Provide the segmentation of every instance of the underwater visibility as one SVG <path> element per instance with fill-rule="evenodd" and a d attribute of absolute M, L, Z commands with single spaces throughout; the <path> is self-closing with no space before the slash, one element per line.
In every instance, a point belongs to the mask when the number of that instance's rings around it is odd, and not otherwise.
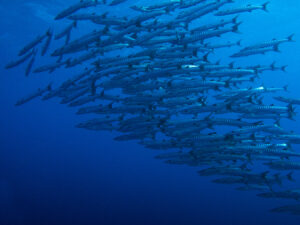
<path fill-rule="evenodd" d="M 202 225 L 298 225 L 300 220 L 300 130 L 297 109 L 300 105 L 299 52 L 300 45 L 297 39 L 300 21 L 298 17 L 300 1 L 218 0 L 105 0 L 29 1 L 20 0 L 1 4 L 0 11 L 3 18 L 0 39 L 2 50 L 2 89 L 0 101 L 4 107 L 1 117 L 1 159 L 0 196 L 3 200 L 1 204 L 0 225 L 37 224 L 165 225 L 197 224 Z"/>

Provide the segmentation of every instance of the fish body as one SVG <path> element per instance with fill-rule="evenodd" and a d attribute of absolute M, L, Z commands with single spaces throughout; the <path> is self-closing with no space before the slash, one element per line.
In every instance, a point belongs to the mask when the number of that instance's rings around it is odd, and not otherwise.
<path fill-rule="evenodd" d="M 41 54 L 43 56 L 45 55 L 50 45 L 52 39 L 53 33 L 53 32 L 49 27 L 49 29 L 46 34 L 47 36 L 46 41 L 42 49 Z"/>
<path fill-rule="evenodd" d="M 296 105 L 300 105 L 300 99 L 296 99 L 288 98 L 280 96 L 273 97 L 275 100 L 289 104 Z"/>
<path fill-rule="evenodd" d="M 45 37 L 46 39 L 47 34 L 43 34 L 45 35 L 38 36 L 31 42 L 29 43 L 20 50 L 18 55 L 21 56 L 25 54 L 26 53 L 31 50 L 39 44 L 44 40 Z"/>
<path fill-rule="evenodd" d="M 51 89 L 51 84 L 48 84 L 50 85 L 46 85 L 48 86 L 42 89 L 39 89 L 35 92 L 26 97 L 21 99 L 17 101 L 15 105 L 18 106 L 22 105 L 40 96 L 41 96 L 48 91 L 52 90 Z"/>
<path fill-rule="evenodd" d="M 72 14 L 81 9 L 86 8 L 93 6 L 96 6 L 101 3 L 97 1 L 99 0 L 80 0 L 80 2 L 73 5 L 72 5 L 66 9 L 60 12 L 55 18 L 55 20 L 59 20 L 64 18 Z"/>
<path fill-rule="evenodd" d="M 298 204 L 294 205 L 287 205 L 275 208 L 271 210 L 271 212 L 276 213 L 289 213 L 293 215 L 300 215 L 300 205 Z"/>
<path fill-rule="evenodd" d="M 125 2 L 128 0 L 114 0 L 108 5 L 112 6 L 120 4 Z"/>
<path fill-rule="evenodd" d="M 229 57 L 235 58 L 240 57 L 242 57 L 256 55 L 262 54 L 263 55 L 267 53 L 268 52 L 279 52 L 278 45 L 275 45 L 275 46 L 263 48 L 254 49 L 244 50 L 234 54 Z"/>
<path fill-rule="evenodd" d="M 61 32 L 56 34 L 54 38 L 56 40 L 57 40 L 65 36 L 66 36 L 70 35 L 71 31 L 74 27 L 77 27 L 77 22 L 75 21 L 69 25 L 62 30 Z"/>
<path fill-rule="evenodd" d="M 300 168 L 300 163 L 298 162 L 286 161 L 283 160 L 279 161 L 272 161 L 268 163 L 264 163 L 264 165 L 266 165 L 270 167 L 271 169 L 278 170 L 299 170 Z"/>
<path fill-rule="evenodd" d="M 270 41 L 261 43 L 246 47 L 243 49 L 241 50 L 244 51 L 245 51 L 253 49 L 257 49 L 266 48 L 270 47 L 277 46 L 280 44 L 287 42 L 293 42 L 293 37 L 294 35 L 293 34 L 287 37 L 288 38 L 280 39 L 274 39 Z"/>
<path fill-rule="evenodd" d="M 35 50 L 34 49 L 28 53 L 20 58 L 16 60 L 9 62 L 11 63 L 6 64 L 5 69 L 10 69 L 15 67 L 25 62 L 26 61 L 35 54 Z"/>
<path fill-rule="evenodd" d="M 29 76 L 30 73 L 32 69 L 33 65 L 35 61 L 35 58 L 36 54 L 34 54 L 28 64 L 25 71 L 25 76 Z"/>
<path fill-rule="evenodd" d="M 300 199 L 300 195 L 299 191 L 287 190 L 289 191 L 273 192 L 268 192 L 257 194 L 257 196 L 265 198 L 275 198 L 292 199 L 298 200 Z"/>
<path fill-rule="evenodd" d="M 261 5 L 250 5 L 250 4 L 244 7 L 233 9 L 226 10 L 224 11 L 220 11 L 215 14 L 217 16 L 223 16 L 235 14 L 239 13 L 248 12 L 252 12 L 252 11 L 260 9 L 267 12 L 268 11 L 267 9 L 267 5 L 270 3 L 268 2 L 265 3 Z"/>

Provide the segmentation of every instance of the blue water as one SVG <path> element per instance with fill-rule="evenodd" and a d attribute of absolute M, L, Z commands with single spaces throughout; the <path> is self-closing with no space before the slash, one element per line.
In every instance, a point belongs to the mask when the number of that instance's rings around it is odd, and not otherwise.
<path fill-rule="evenodd" d="M 19 98 L 52 81 L 63 81 L 70 75 L 70 70 L 59 70 L 52 74 L 32 74 L 27 79 L 24 75 L 24 65 L 12 70 L 4 70 L 4 65 L 14 57 L 20 48 L 33 39 L 36 35 L 44 32 L 52 23 L 57 31 L 66 24 L 60 22 L 54 23 L 53 18 L 62 9 L 76 1 L 70 0 L 59 1 L 25 0 L 0 0 L 0 75 L 0 225 L 7 225 L 97 225 L 252 225 L 300 225 L 299 218 L 285 214 L 272 214 L 268 212 L 271 208 L 294 202 L 279 200 L 261 199 L 255 196 L 255 192 L 237 192 L 232 186 L 211 184 L 211 177 L 199 177 L 196 172 L 197 168 L 183 166 L 167 165 L 153 158 L 157 152 L 146 149 L 134 142 L 113 142 L 114 135 L 108 132 L 95 132 L 74 128 L 76 124 L 84 119 L 75 115 L 76 110 L 59 104 L 56 99 L 44 102 L 37 99 L 21 107 L 15 107 L 14 104 Z M 299 84 L 300 32 L 299 27 L 300 21 L 299 16 L 300 0 L 272 0 L 269 14 L 260 11 L 242 15 L 240 19 L 245 21 L 241 27 L 242 34 L 236 38 L 242 38 L 246 45 L 275 38 L 283 38 L 294 32 L 297 42 L 290 44 L 285 44 L 280 47 L 282 54 L 271 53 L 263 57 L 251 57 L 244 59 L 245 63 L 252 59 L 254 64 L 268 64 L 275 60 L 281 65 L 288 64 L 288 73 L 264 73 L 262 82 L 268 86 L 278 86 L 289 85 L 289 96 L 300 98 Z M 300 133 L 299 122 L 284 121 L 284 127 Z M 126 4 L 148 2 L 146 1 L 130 1 L 120 6 L 118 13 L 126 14 Z M 45 58 L 39 64 L 50 62 L 51 58 Z M 259 4 L 265 2 L 257 0 L 248 2 Z M 79 29 L 83 34 L 88 27 L 82 27 Z M 235 0 L 243 5 L 249 1 Z M 299 114 L 296 119 L 300 121 Z"/>

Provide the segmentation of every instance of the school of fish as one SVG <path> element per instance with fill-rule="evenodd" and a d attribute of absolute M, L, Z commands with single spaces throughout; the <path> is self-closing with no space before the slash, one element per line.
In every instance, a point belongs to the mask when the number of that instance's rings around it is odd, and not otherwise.
<path fill-rule="evenodd" d="M 176 0 L 162 1 L 157 4 L 127 6 L 126 0 L 99 1 L 95 0 L 82 0 L 78 2 L 74 0 L 75 4 L 57 14 L 55 20 L 69 21 L 69 25 L 57 33 L 50 27 L 45 33 L 38 36 L 19 51 L 17 58 L 6 65 L 7 70 L 26 63 L 25 74 L 46 72 L 51 73 L 62 67 L 67 68 L 77 67 L 81 72 L 64 81 L 56 87 L 50 84 L 19 100 L 15 105 L 21 105 L 41 96 L 42 100 L 58 98 L 62 104 L 78 108 L 77 115 L 93 114 L 95 118 L 78 124 L 78 128 L 100 131 L 114 131 L 117 135 L 114 140 L 121 141 L 136 140 L 146 148 L 166 151 L 156 157 L 169 164 L 196 166 L 200 168 L 198 172 L 200 176 L 218 176 L 213 183 L 237 185 L 237 190 L 246 191 L 258 191 L 257 196 L 264 198 L 279 198 L 300 201 L 300 189 L 284 189 L 283 183 L 294 182 L 293 172 L 300 169 L 300 153 L 294 149 L 300 142 L 300 135 L 285 129 L 281 124 L 282 120 L 295 120 L 295 106 L 300 105 L 300 99 L 294 99 L 282 96 L 287 90 L 287 86 L 271 87 L 260 85 L 260 79 L 266 71 L 277 73 L 285 72 L 287 66 L 278 66 L 274 63 L 267 65 L 236 66 L 241 58 L 267 54 L 271 52 L 279 52 L 280 45 L 294 42 L 293 34 L 242 47 L 239 38 L 240 14 L 253 12 L 260 13 L 268 13 L 269 2 L 259 5 L 254 4 L 240 5 L 238 0 Z M 72 40 L 71 36 L 81 22 L 94 24 L 95 30 Z M 215 51 L 231 47 L 240 50 L 222 58 L 235 59 L 235 63 L 221 64 Z M 284 212 L 300 216 L 300 204 L 292 204 L 272 209 L 271 212 Z M 127 17 L 110 16 L 110 11 L 116 7 L 132 11 L 131 16 Z M 56 60 L 51 64 L 35 66 L 37 58 L 48 54 Z M 50 52 L 51 42 L 64 38 L 64 45 Z M 273 104 L 267 104 L 265 98 L 272 98 Z M 207 17 L 211 23 L 202 22 Z M 228 42 L 235 34 L 236 40 Z M 89 12 L 94 8 L 96 13 Z M 101 7 L 107 7 L 105 12 Z"/>

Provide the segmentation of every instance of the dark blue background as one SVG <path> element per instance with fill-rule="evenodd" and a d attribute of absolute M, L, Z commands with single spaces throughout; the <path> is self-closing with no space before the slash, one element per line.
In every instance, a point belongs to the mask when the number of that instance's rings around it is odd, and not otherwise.
<path fill-rule="evenodd" d="M 58 30 L 66 24 L 58 22 L 54 24 L 52 18 L 63 8 L 75 2 L 71 0 L 58 1 L 26 0 L 0 0 L 0 75 L 0 225 L 44 225 L 75 224 L 132 225 L 181 225 L 185 224 L 194 225 L 268 225 L 299 225 L 299 218 L 283 214 L 272 214 L 267 211 L 274 207 L 292 202 L 279 200 L 267 200 L 256 197 L 254 193 L 234 191 L 234 187 L 212 184 L 209 178 L 199 177 L 196 172 L 197 168 L 167 165 L 153 158 L 157 152 L 145 149 L 134 142 L 124 142 L 120 143 L 113 141 L 114 134 L 103 132 L 95 132 L 73 128 L 83 118 L 75 115 L 75 110 L 59 104 L 56 99 L 45 102 L 36 100 L 21 107 L 15 107 L 14 104 L 19 98 L 51 81 L 61 81 L 71 74 L 65 69 L 52 74 L 32 74 L 28 79 L 24 75 L 24 65 L 9 71 L 3 69 L 4 65 L 15 57 L 18 50 L 38 34 L 44 32 L 51 23 Z M 300 2 L 296 0 L 273 0 L 270 6 L 270 14 L 259 11 L 249 14 L 244 14 L 239 18 L 245 23 L 241 26 L 243 45 L 276 38 L 283 38 L 294 32 L 298 40 L 300 20 L 299 16 Z M 262 77 L 266 86 L 282 86 L 289 83 L 290 96 L 300 97 L 299 84 L 299 69 L 300 41 L 282 46 L 282 54 L 271 53 L 264 57 L 251 57 L 241 61 L 249 64 L 254 63 L 268 64 L 275 60 L 280 64 L 289 64 L 288 73 L 267 73 Z M 285 127 L 300 132 L 298 121 L 293 123 L 286 121 Z M 128 3 L 140 3 L 148 1 L 128 1 Z M 242 5 L 248 2 L 235 0 Z M 85 27 L 80 27 L 80 32 L 84 33 Z M 264 1 L 248 1 L 259 4 Z M 119 6 L 126 9 L 126 3 Z M 50 62 L 51 59 L 47 58 L 43 62 Z M 76 68 L 70 73 L 76 73 Z M 215 59 L 223 57 L 219 55 Z"/>

